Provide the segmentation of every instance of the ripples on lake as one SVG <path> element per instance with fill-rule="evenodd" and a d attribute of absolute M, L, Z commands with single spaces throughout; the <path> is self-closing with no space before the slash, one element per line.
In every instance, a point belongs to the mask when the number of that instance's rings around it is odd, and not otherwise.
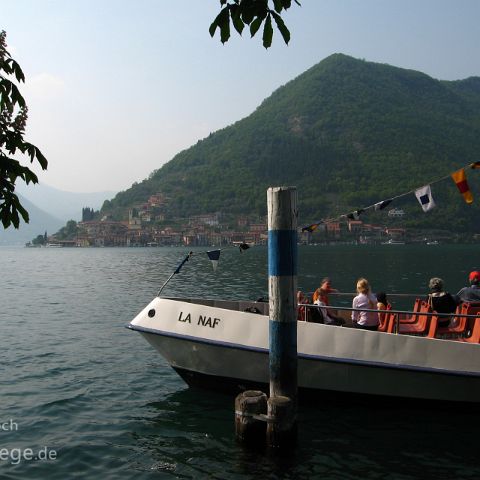
<path fill-rule="evenodd" d="M 0 422 L 15 421 L 19 430 L 1 432 L 1 448 L 39 449 L 47 447 L 56 451 L 58 459 L 49 461 L 23 461 L 16 465 L 0 460 L 0 479 L 126 478 L 246 478 L 403 479 L 431 478 L 444 479 L 480 479 L 477 448 L 478 411 L 454 410 L 447 412 L 416 411 L 380 404 L 369 406 L 324 404 L 304 406 L 300 410 L 300 444 L 292 456 L 247 452 L 234 443 L 233 397 L 186 389 L 185 384 L 139 335 L 123 327 L 150 301 L 187 253 L 186 249 L 36 249 L 0 248 L 2 353 Z M 299 253 L 299 287 L 308 292 L 317 287 L 322 276 L 329 275 L 338 289 L 351 292 L 359 275 L 368 277 L 376 289 L 404 293 L 425 292 L 429 276 L 442 276 L 453 293 L 463 286 L 469 271 L 480 266 L 476 247 L 390 247 L 374 249 L 359 247 L 303 247 Z M 241 254 L 237 249 L 223 250 L 216 273 L 200 249 L 164 289 L 165 294 L 223 298 L 252 299 L 268 295 L 266 248 L 253 248 Z"/>

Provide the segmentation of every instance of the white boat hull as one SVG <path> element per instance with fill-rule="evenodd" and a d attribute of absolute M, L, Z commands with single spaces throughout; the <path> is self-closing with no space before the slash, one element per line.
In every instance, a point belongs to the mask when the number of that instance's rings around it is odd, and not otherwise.
<path fill-rule="evenodd" d="M 480 344 L 476 344 L 391 334 L 302 322 L 298 322 L 298 382 L 300 394 L 321 391 L 447 401 L 480 402 Z M 129 328 L 140 331 L 178 373 L 190 384 L 203 384 L 221 389 L 228 388 L 243 390 L 253 385 L 268 384 L 269 372 L 268 346 L 269 324 L 268 316 L 221 308 L 212 305 L 223 303 L 211 301 L 212 306 L 172 299 L 156 298 L 129 324 Z"/>

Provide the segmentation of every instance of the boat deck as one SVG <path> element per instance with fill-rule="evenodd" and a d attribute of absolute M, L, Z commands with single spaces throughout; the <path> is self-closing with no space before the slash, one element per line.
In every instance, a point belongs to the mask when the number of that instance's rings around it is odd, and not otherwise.
<path fill-rule="evenodd" d="M 461 305 L 456 313 L 451 317 L 455 319 L 454 326 L 447 328 L 441 328 L 437 325 L 438 317 L 435 312 L 414 310 L 401 312 L 393 310 L 387 316 L 387 321 L 391 325 L 383 325 L 378 331 L 388 334 L 400 334 L 438 338 L 446 340 L 454 340 L 466 341 L 479 344 L 480 338 L 480 304 L 471 308 L 462 310 Z M 264 315 L 269 316 L 269 305 L 268 301 L 261 299 L 254 301 L 210 299 L 167 297 L 167 299 L 233 311 Z M 329 306 L 328 310 L 345 321 L 343 327 L 354 328 L 351 318 L 352 309 L 338 306 Z M 305 304 L 306 309 L 318 308 L 314 305 Z M 421 299 L 416 299 L 419 304 Z"/>

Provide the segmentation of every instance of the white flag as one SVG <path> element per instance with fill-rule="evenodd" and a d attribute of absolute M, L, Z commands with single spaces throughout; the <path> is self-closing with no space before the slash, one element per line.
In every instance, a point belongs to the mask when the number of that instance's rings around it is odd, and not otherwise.
<path fill-rule="evenodd" d="M 415 195 L 419 202 L 424 212 L 429 211 L 435 207 L 435 203 L 432 197 L 430 185 L 427 185 L 415 190 Z"/>

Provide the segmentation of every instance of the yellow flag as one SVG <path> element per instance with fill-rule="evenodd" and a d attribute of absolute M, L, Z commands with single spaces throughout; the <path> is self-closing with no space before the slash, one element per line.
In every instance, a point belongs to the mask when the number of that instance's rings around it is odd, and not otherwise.
<path fill-rule="evenodd" d="M 473 201 L 473 197 L 468 185 L 466 177 L 465 170 L 462 168 L 451 174 L 452 178 L 467 204 L 471 204 Z"/>

